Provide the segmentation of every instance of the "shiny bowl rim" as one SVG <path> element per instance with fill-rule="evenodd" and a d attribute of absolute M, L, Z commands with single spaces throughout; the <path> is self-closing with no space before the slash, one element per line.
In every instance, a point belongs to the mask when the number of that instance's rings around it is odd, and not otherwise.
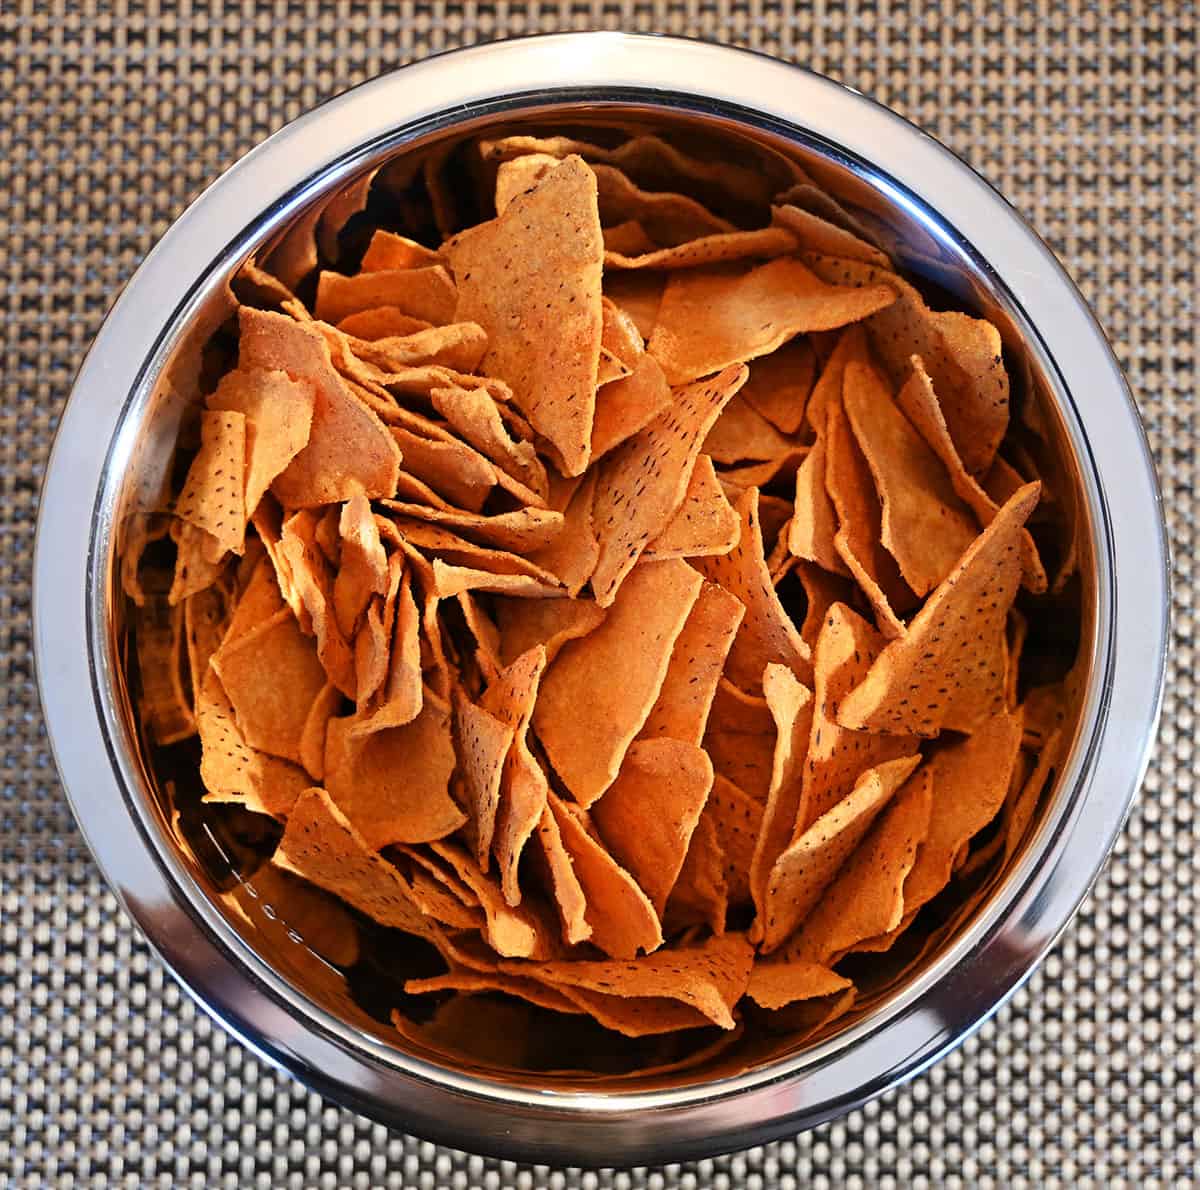
<path fill-rule="evenodd" d="M 713 1152 L 824 1120 L 911 1076 L 962 1041 L 1018 988 L 1069 920 L 1104 861 L 1148 763 L 1165 673 L 1168 574 L 1164 519 L 1147 443 L 1119 367 L 1086 305 L 1051 253 L 995 191 L 934 139 L 847 87 L 773 59 L 707 43 L 616 34 L 564 34 L 456 51 L 374 79 L 285 126 L 218 179 L 165 234 L 119 297 L 81 368 L 48 465 L 36 545 L 34 614 L 38 676 L 52 747 L 78 822 L 113 890 L 196 1001 L 263 1057 L 351 1106 L 460 1145 L 527 1157 L 558 1154 L 609 1161 Z M 1092 424 L 1072 446 L 1091 464 L 1099 573 L 1098 658 L 1104 679 L 1090 689 L 1082 720 L 1095 726 L 1091 757 L 1075 752 L 1062 777 L 1071 794 L 979 917 L 909 987 L 889 1017 L 865 1019 L 818 1047 L 726 1080 L 670 1090 L 595 1094 L 534 1091 L 434 1066 L 340 1023 L 264 966 L 191 881 L 134 792 L 138 776 L 114 725 L 112 658 L 103 638 L 102 570 L 112 534 L 104 506 L 141 422 L 127 415 L 147 393 L 175 330 L 186 322 L 212 278 L 296 211 L 335 174 L 345 177 L 376 152 L 481 111 L 583 98 L 713 111 L 790 130 L 801 139 L 870 164 L 872 182 L 898 182 L 893 199 L 923 203 L 999 276 L 1062 382 L 1059 398 L 1085 392 Z M 557 1137 L 507 1125 L 474 1135 L 463 1119 L 487 1110 L 572 1126 Z M 680 1134 L 664 1137 L 649 1118 L 673 1114 Z M 166 322 L 138 318 L 143 306 L 174 311 Z M 400 1091 L 425 1094 L 429 1105 L 402 1105 Z M 1103 484 L 1105 473 L 1122 479 L 1119 502 Z M 97 518 L 78 516 L 95 498 Z M 102 797 L 83 797 L 96 783 L 105 786 Z M 382 113 L 405 110 L 403 124 Z"/>

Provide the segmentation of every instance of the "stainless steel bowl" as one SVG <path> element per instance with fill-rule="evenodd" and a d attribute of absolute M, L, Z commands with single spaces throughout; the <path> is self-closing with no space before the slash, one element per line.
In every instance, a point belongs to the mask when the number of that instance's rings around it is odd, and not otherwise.
<path fill-rule="evenodd" d="M 1066 924 L 1102 865 L 1144 772 L 1160 705 L 1168 609 L 1164 524 L 1151 460 L 1132 400 L 1103 335 L 1054 257 L 1005 202 L 964 164 L 922 132 L 848 88 L 767 58 L 699 42 L 585 33 L 506 43 L 449 54 L 370 82 L 290 124 L 229 170 L 169 230 L 118 299 L 81 370 L 61 423 L 44 490 L 36 554 L 35 626 L 42 697 L 55 755 L 77 818 L 109 882 L 169 967 L 204 1009 L 261 1056 L 331 1097 L 390 1124 L 470 1150 L 535 1160 L 604 1164 L 675 1160 L 748 1146 L 822 1122 L 911 1077 L 966 1038 L 1021 984 Z M 945 946 L 844 1030 L 808 1048 L 784 1046 L 740 1067 L 716 1064 L 658 1080 L 550 1079 L 435 1061 L 400 1041 L 334 991 L 300 990 L 278 945 L 222 909 L 213 868 L 177 847 L 161 788 L 137 739 L 120 653 L 123 612 L 114 577 L 121 525 L 130 511 L 154 497 L 171 456 L 180 409 L 194 394 L 195 354 L 221 311 L 221 296 L 235 269 L 311 203 L 370 167 L 456 136 L 502 125 L 573 126 L 631 121 L 711 139 L 733 155 L 791 154 L 833 192 L 875 217 L 902 264 L 998 322 L 1017 373 L 1056 440 L 1057 484 L 1072 499 L 1083 528 L 1080 585 L 1088 678 L 1068 754 L 1033 835 L 976 914 Z"/>

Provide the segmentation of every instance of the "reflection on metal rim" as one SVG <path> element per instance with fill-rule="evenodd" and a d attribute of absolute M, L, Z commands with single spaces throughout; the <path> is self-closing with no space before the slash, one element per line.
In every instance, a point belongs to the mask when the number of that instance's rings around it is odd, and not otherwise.
<path fill-rule="evenodd" d="M 201 1005 L 258 1053 L 332 1097 L 387 1122 L 460 1147 L 518 1157 L 600 1164 L 666 1161 L 743 1147 L 823 1121 L 917 1073 L 977 1028 L 1027 976 L 1068 920 L 1098 871 L 1144 772 L 1161 698 L 1168 600 L 1163 520 L 1145 438 L 1118 368 L 1086 306 L 1046 248 L 986 184 L 936 142 L 865 98 L 818 76 L 743 51 L 668 39 L 589 33 L 498 44 L 434 59 L 364 85 L 286 127 L 228 172 L 168 232 L 118 300 L 81 371 L 61 426 L 47 476 L 37 545 L 35 615 L 39 680 L 54 751 L 77 818 L 108 879 L 156 948 Z M 795 142 L 824 155 L 901 209 L 946 251 L 946 272 L 1002 306 L 1049 379 L 1079 472 L 1094 553 L 1093 680 L 1053 808 L 984 913 L 930 966 L 853 1028 L 806 1052 L 718 1082 L 649 1092 L 549 1093 L 434 1067 L 348 1026 L 302 997 L 252 953 L 197 887 L 147 803 L 145 775 L 124 730 L 125 712 L 118 702 L 108 586 L 117 495 L 142 431 L 150 391 L 183 329 L 236 265 L 312 197 L 390 149 L 445 128 L 535 109 L 582 103 L 678 113 Z"/>

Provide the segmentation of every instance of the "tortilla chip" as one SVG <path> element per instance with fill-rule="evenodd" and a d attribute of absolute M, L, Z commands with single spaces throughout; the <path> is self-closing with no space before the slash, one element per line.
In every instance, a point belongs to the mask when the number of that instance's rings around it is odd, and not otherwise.
<path fill-rule="evenodd" d="M 774 459 L 793 448 L 793 442 L 783 435 L 739 394 L 729 402 L 705 439 L 703 450 L 718 463 L 731 464 L 751 460 Z"/>
<path fill-rule="evenodd" d="M 385 499 L 381 503 L 391 513 L 440 526 L 499 549 L 525 552 L 549 544 L 561 533 L 564 523 L 564 514 L 547 509 L 528 508 L 492 515 L 435 508 L 408 502 Z"/>
<path fill-rule="evenodd" d="M 814 661 L 814 704 L 811 739 L 808 744 L 800 799 L 796 814 L 793 838 L 797 837 L 848 795 L 862 772 L 881 763 L 916 753 L 919 741 L 911 734 L 887 735 L 856 731 L 838 724 L 836 713 L 846 695 L 861 682 L 886 643 L 882 635 L 846 605 L 837 602 L 829 609 L 817 639 Z"/>
<path fill-rule="evenodd" d="M 454 507 L 470 513 L 479 513 L 497 481 L 496 469 L 477 452 L 463 442 L 431 440 L 402 427 L 393 425 L 388 428 L 403 453 L 403 469 L 428 484 Z"/>
<path fill-rule="evenodd" d="M 646 548 L 643 555 L 647 560 L 677 557 L 696 557 L 726 554 L 736 546 L 740 535 L 740 522 L 737 514 L 724 493 L 710 458 L 703 454 L 698 457 L 683 501 L 664 530 Z"/>
<path fill-rule="evenodd" d="M 694 925 L 705 925 L 717 936 L 724 932 L 728 906 L 728 893 L 725 874 L 725 853 L 714 817 L 708 813 L 712 793 L 692 834 L 685 859 L 670 894 L 662 917 L 665 930 L 670 933 Z"/>
<path fill-rule="evenodd" d="M 246 419 L 239 411 L 206 411 L 201 414 L 201 447 L 191 463 L 185 483 L 174 508 L 177 516 L 208 535 L 207 562 L 218 563 L 227 551 L 241 553 L 247 519 L 245 500 L 245 465 Z"/>
<path fill-rule="evenodd" d="M 800 803 L 806 750 L 812 733 L 813 713 L 813 694 L 784 666 L 772 663 L 766 667 L 763 678 L 764 694 L 776 728 L 770 786 L 749 870 L 749 887 L 760 921 L 766 916 L 768 878 L 777 859 L 794 838 L 794 828 Z"/>
<path fill-rule="evenodd" d="M 604 261 L 605 269 L 651 269 L 674 270 L 755 258 L 764 259 L 787 254 L 796 248 L 798 240 L 784 227 L 768 227 L 754 230 L 738 230 L 699 237 L 665 248 L 654 247 L 639 254 L 627 255 L 606 246 Z"/>
<path fill-rule="evenodd" d="M 508 666 L 531 648 L 540 645 L 546 649 L 547 662 L 552 662 L 565 644 L 588 635 L 605 620 L 606 611 L 590 601 L 561 598 L 533 600 L 497 596 L 493 601 L 500 635 L 500 658 Z"/>
<path fill-rule="evenodd" d="M 911 360 L 912 372 L 899 391 L 897 402 L 932 450 L 943 463 L 954 490 L 962 501 L 973 510 L 980 524 L 986 527 L 994 519 L 999 506 L 965 467 L 951 438 L 930 378 L 920 357 L 914 355 Z M 1024 528 L 1021 535 L 1022 548 L 1023 584 L 1036 595 L 1047 589 L 1047 577 L 1036 546 L 1028 530 Z M 1018 476 L 1013 491 L 1022 483 Z"/>
<path fill-rule="evenodd" d="M 656 323 L 667 279 L 663 274 L 635 271 L 606 274 L 603 279 L 603 293 L 632 318 L 644 340 L 649 340 Z"/>
<path fill-rule="evenodd" d="M 920 763 L 917 755 L 886 762 L 863 773 L 851 793 L 786 848 L 774 863 L 766 884 L 765 907 L 760 919 L 762 933 L 761 952 L 768 953 L 774 950 L 804 921 L 885 806 Z"/>
<path fill-rule="evenodd" d="M 607 226 L 635 219 L 640 223 L 649 237 L 658 245 L 674 246 L 702 237 L 731 233 L 736 230 L 729 222 L 716 215 L 694 199 L 665 188 L 643 189 L 617 166 L 597 163 L 592 168 L 597 180 L 599 209 L 602 222 Z"/>
<path fill-rule="evenodd" d="M 606 253 L 618 253 L 630 256 L 638 256 L 655 250 L 657 246 L 637 219 L 631 219 L 621 223 L 603 228 L 603 239 Z"/>
<path fill-rule="evenodd" d="M 292 379 L 282 370 L 240 369 L 227 373 L 207 402 L 208 409 L 241 413 L 245 419 L 245 461 L 244 506 L 247 519 L 251 516 L 273 481 L 308 442 L 315 399 L 315 389 L 308 381 Z"/>
<path fill-rule="evenodd" d="M 682 271 L 670 276 L 647 350 L 660 361 L 670 383 L 676 385 L 770 353 L 799 333 L 836 328 L 866 318 L 895 301 L 895 293 L 886 285 L 858 289 L 830 287 L 796 258 L 781 258 L 749 270 L 725 267 Z"/>
<path fill-rule="evenodd" d="M 312 639 L 304 635 L 286 607 L 265 623 L 221 646 L 210 660 L 235 711 L 239 730 L 248 746 L 298 764 L 301 760 L 300 744 L 307 715 L 327 680 Z"/>
<path fill-rule="evenodd" d="M 1020 489 L 968 550 L 914 618 L 903 638 L 892 642 L 877 659 L 862 682 L 843 699 L 837 717 L 844 726 L 875 731 L 908 732 L 929 737 L 945 727 L 970 733 L 1005 706 L 1005 623 L 1021 576 L 1020 531 L 1038 499 L 1041 485 L 1034 483 Z"/>
<path fill-rule="evenodd" d="M 276 574 L 268 559 L 260 562 L 252 571 L 248 580 L 237 596 L 222 643 L 228 647 L 233 641 L 274 618 L 285 605 Z M 306 625 L 300 624 L 303 631 Z"/>
<path fill-rule="evenodd" d="M 566 1013 L 581 1013 L 585 1010 L 553 988 L 535 980 L 496 972 L 486 973 L 459 969 L 435 977 L 407 980 L 403 986 L 407 994 L 428 994 L 446 991 L 456 991 L 465 993 L 496 992 L 515 997 L 551 1011 Z"/>
<path fill-rule="evenodd" d="M 893 266 L 886 254 L 851 231 L 838 226 L 817 214 L 798 205 L 785 203 L 771 207 L 773 224 L 788 230 L 797 240 L 804 250 L 831 256 L 862 260 L 881 269 L 888 270 Z M 810 187 L 806 191 L 824 198 L 822 193 Z"/>
<path fill-rule="evenodd" d="M 229 593 L 217 586 L 192 595 L 182 603 L 184 636 L 190 681 L 190 707 L 195 708 L 201 686 L 207 676 L 211 658 L 221 644 L 229 624 Z"/>
<path fill-rule="evenodd" d="M 448 710 L 427 695 L 420 713 L 408 725 L 364 734 L 355 732 L 356 718 L 334 719 L 329 722 L 325 758 L 326 781 L 329 797 L 362 835 L 367 844 L 376 850 L 395 843 L 422 843 L 443 838 L 462 827 L 467 819 L 449 794 L 449 783 L 456 761 Z"/>
<path fill-rule="evenodd" d="M 691 837 L 713 783 L 712 763 L 699 745 L 668 738 L 641 739 L 630 745 L 617 778 L 592 808 L 593 820 L 611 854 L 636 879 L 660 917 L 686 856 Z"/>
<path fill-rule="evenodd" d="M 916 594 L 925 595 L 945 577 L 976 536 L 976 523 L 968 507 L 957 497 L 944 466 L 899 408 L 882 377 L 870 365 L 852 361 L 845 368 L 843 403 L 860 448 L 870 468 L 882 506 L 882 542 L 896 560 L 904 579 Z"/>
<path fill-rule="evenodd" d="M 339 522 L 339 531 L 341 542 L 339 567 L 334 581 L 332 594 L 335 616 L 343 636 L 352 637 L 372 595 L 387 595 L 389 576 L 388 558 L 381 542 L 378 528 L 368 500 L 359 494 L 343 504 Z"/>
<path fill-rule="evenodd" d="M 591 445 L 592 459 L 598 458 L 643 429 L 673 401 L 673 395 L 660 366 L 652 356 L 642 354 L 630 375 L 603 385 L 598 389 Z"/>
<path fill-rule="evenodd" d="M 589 806 L 615 779 L 628 746 L 644 725 L 665 679 L 673 646 L 698 596 L 702 579 L 682 560 L 640 564 L 630 572 L 604 622 L 587 635 L 565 647 L 546 672 L 534 716 L 534 727 L 557 773 L 580 805 Z"/>
<path fill-rule="evenodd" d="M 554 509 L 562 514 L 562 527 L 553 541 L 529 553 L 530 560 L 560 579 L 568 595 L 576 597 L 593 573 L 600 549 L 593 523 L 593 507 L 597 475 L 594 471 L 581 478 L 564 479 L 558 476 L 551 477 L 549 502 Z"/>
<path fill-rule="evenodd" d="M 1022 728 L 1020 714 L 1010 715 L 1002 711 L 982 724 L 974 734 L 935 753 L 926 766 L 930 774 L 933 801 L 930 828 L 904 885 L 904 912 L 916 910 L 937 895 L 949 880 L 958 850 L 997 816 L 1003 806 L 1014 766 L 1019 754 Z"/>
<path fill-rule="evenodd" d="M 750 375 L 740 394 L 745 402 L 784 435 L 793 435 L 802 427 L 808 399 L 814 385 L 816 370 L 816 357 L 810 342 L 805 337 L 797 337 L 770 354 L 759 357 L 750 366 Z"/>
<path fill-rule="evenodd" d="M 643 430 L 626 441 L 600 464 L 592 521 L 600 542 L 600 555 L 591 581 L 598 604 L 609 607 L 645 547 L 666 528 L 684 499 L 702 440 L 724 407 L 745 380 L 746 368 L 732 367 L 717 376 L 677 391 L 674 402 Z"/>
<path fill-rule="evenodd" d="M 500 788 L 504 765 L 514 738 L 514 726 L 500 721 L 481 706 L 477 706 L 457 691 L 454 703 L 454 719 L 460 768 L 468 813 L 469 832 L 476 861 L 483 872 L 488 870 L 497 812 L 500 801 Z"/>
<path fill-rule="evenodd" d="M 836 547 L 835 541 L 838 525 L 837 512 L 826 485 L 827 457 L 824 432 L 817 437 L 809 453 L 797 468 L 793 515 L 788 525 L 787 544 L 789 552 L 795 557 L 813 562 L 831 573 L 849 573 Z"/>
<path fill-rule="evenodd" d="M 819 963 L 799 959 L 788 961 L 759 961 L 754 963 L 746 995 L 765 1009 L 779 1009 L 796 1002 L 834 995 L 852 987 L 851 981 Z"/>
<path fill-rule="evenodd" d="M 799 446 L 771 459 L 722 469 L 719 474 L 722 485 L 732 500 L 750 487 L 764 488 L 775 484 L 783 484 L 789 481 L 808 454 L 808 447 Z"/>
<path fill-rule="evenodd" d="M 587 900 L 579 877 L 576 873 L 572 857 L 564 845 L 555 814 L 547 800 L 539 818 L 536 830 L 540 853 L 547 875 L 547 883 L 559 912 L 564 943 L 573 945 L 589 940 L 593 927 L 587 922 Z M 547 799 L 551 796 L 547 789 Z"/>
<path fill-rule="evenodd" d="M 458 321 L 474 321 L 455 316 L 457 296 L 454 283 L 446 269 L 439 264 L 425 267 L 365 272 L 352 277 L 325 270 L 319 275 L 314 313 L 317 319 L 332 324 L 356 313 L 384 306 L 392 306 L 409 315 L 427 321 L 436 326 Z"/>
<path fill-rule="evenodd" d="M 858 446 L 841 400 L 832 398 L 828 403 L 826 474 L 826 487 L 837 514 L 839 527 L 834 539 L 835 549 L 872 605 L 879 628 L 890 638 L 899 638 L 905 627 L 896 613 L 907 611 L 915 602 L 915 597 L 904 581 L 897 564 L 882 542 L 882 510 L 868 465 Z"/>
<path fill-rule="evenodd" d="M 774 730 L 755 733 L 728 730 L 717 725 L 719 721 L 714 710 L 702 744 L 712 759 L 716 773 L 736 784 L 760 804 L 765 802 L 769 791 L 775 739 Z"/>
<path fill-rule="evenodd" d="M 358 738 L 380 730 L 400 727 L 413 721 L 423 708 L 423 695 L 419 635 L 420 617 L 412 591 L 412 570 L 405 567 L 396 599 L 387 671 L 379 697 L 358 708 L 359 712 L 350 728 L 350 738 Z"/>
<path fill-rule="evenodd" d="M 904 894 L 905 881 L 913 867 L 917 853 L 929 829 L 932 803 L 931 783 L 915 776 L 899 791 L 834 879 L 785 950 L 786 957 L 820 963 L 829 962 L 864 940 L 896 930 L 908 908 Z"/>
<path fill-rule="evenodd" d="M 881 284 L 891 287 L 898 297 L 868 321 L 867 328 L 896 389 L 908 379 L 911 357 L 919 354 L 928 370 L 954 444 L 966 468 L 975 475 L 988 468 L 1008 425 L 1009 383 L 1003 363 L 1000 335 L 992 324 L 956 311 L 932 312 L 915 289 L 894 274 L 865 263 L 825 256 L 805 255 L 808 265 L 830 284 L 876 288 Z"/>
<path fill-rule="evenodd" d="M 562 457 L 567 475 L 582 474 L 589 460 L 601 334 L 601 267 L 603 250 L 593 173 L 577 158 L 568 158 L 532 192 L 517 197 L 503 214 L 451 242 L 446 249 L 459 288 L 455 319 L 478 322 L 489 335 L 489 348 L 483 362 L 484 370 L 505 380 L 512 388 L 514 402 Z"/>
<path fill-rule="evenodd" d="M 728 1030 L 734 1027 L 732 1008 L 745 992 L 751 973 L 754 951 L 743 935 L 732 933 L 710 939 L 698 947 L 670 950 L 635 961 L 563 961 L 538 964 L 501 964 L 501 969 L 509 973 L 529 975 L 560 989 L 580 989 L 636 1000 L 670 999 L 693 1008 L 703 1019 Z"/>
<path fill-rule="evenodd" d="M 762 829 L 765 807 L 762 801 L 758 800 L 721 774 L 717 774 L 701 819 L 711 822 L 723 851 L 724 881 L 730 906 L 749 905 L 752 900 L 750 880 L 754 854 Z"/>
<path fill-rule="evenodd" d="M 352 395 L 333 368 L 328 348 L 319 334 L 285 316 L 243 307 L 239 312 L 239 366 L 283 370 L 293 379 L 311 383 L 315 393 L 308 443 L 270 485 L 284 507 L 299 508 L 338 503 L 360 492 L 370 498 L 394 495 L 401 453 L 379 418 Z"/>
<path fill-rule="evenodd" d="M 635 881 L 588 831 L 572 809 L 550 791 L 548 802 L 562 845 L 586 902 L 585 919 L 591 930 L 590 942 L 614 958 L 634 959 L 640 949 L 648 954 L 661 945 L 663 940 L 658 916 L 646 895 Z"/>
<path fill-rule="evenodd" d="M 381 229 L 376 229 L 361 262 L 359 271 L 365 273 L 424 268 L 439 264 L 442 260 L 438 253 L 404 236 Z"/>
<path fill-rule="evenodd" d="M 488 571 L 447 564 L 440 559 L 435 559 L 433 564 L 434 580 L 433 592 L 440 598 L 450 598 L 464 591 L 482 591 L 533 598 L 555 597 L 561 594 L 561 588 L 536 577 L 525 574 L 500 574 Z"/>
<path fill-rule="evenodd" d="M 737 598 L 716 585 L 705 582 L 675 642 L 667 672 L 655 702 L 640 732 L 641 739 L 664 738 L 700 745 L 704 737 L 712 704 L 728 653 L 744 615 L 744 608 Z"/>
<path fill-rule="evenodd" d="M 623 374 L 628 375 L 634 368 L 644 352 L 644 341 L 632 317 L 607 297 L 602 297 L 602 348 L 624 369 Z"/>
<path fill-rule="evenodd" d="M 380 306 L 349 315 L 337 322 L 334 327 L 345 335 L 369 342 L 393 337 L 410 335 L 429 328 L 432 324 L 423 319 L 413 317 L 395 306 Z"/>
<path fill-rule="evenodd" d="M 301 765 L 314 781 L 324 781 L 325 748 L 328 723 L 337 713 L 341 705 L 342 695 L 332 683 L 327 682 L 314 700 L 305 718 L 300 738 L 299 755 Z"/>
<path fill-rule="evenodd" d="M 318 323 L 317 327 L 326 338 L 342 337 L 345 349 L 379 371 L 382 382 L 411 369 L 427 366 L 439 366 L 453 371 L 470 372 L 477 368 L 486 350 L 487 338 L 482 328 L 472 322 L 458 322 L 402 334 L 370 340 L 354 338 L 340 330 Z"/>
<path fill-rule="evenodd" d="M 736 508 L 741 521 L 741 536 L 737 545 L 728 555 L 696 559 L 695 565 L 706 577 L 737 597 L 746 606 L 746 614 L 729 656 L 725 671 L 734 683 L 751 692 L 760 688 L 765 667 L 771 662 L 781 662 L 803 679 L 811 676 L 810 652 L 778 598 L 767 568 L 758 515 L 759 492 L 751 487 L 741 497 Z"/>

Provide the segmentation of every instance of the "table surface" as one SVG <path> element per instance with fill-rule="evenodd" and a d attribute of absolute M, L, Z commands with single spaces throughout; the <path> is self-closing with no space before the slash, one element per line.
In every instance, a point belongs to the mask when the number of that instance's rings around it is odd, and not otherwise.
<path fill-rule="evenodd" d="M 1193 700 L 1193 544 L 1195 531 L 1197 10 L 1193 2 L 909 4 L 900 0 L 818 0 L 812 5 L 767 0 L 409 1 L 321 6 L 314 0 L 71 3 L 1 0 L 0 38 L 0 534 L 0 1184 L 116 1183 L 211 1186 L 740 1187 L 1079 1184 L 1186 1185 L 1195 1175 L 1195 1117 L 1197 845 Z M 908 116 L 966 158 L 1015 204 L 1064 260 L 1108 330 L 1138 398 L 1158 462 L 1175 560 L 1174 638 L 1160 740 L 1138 804 L 1108 866 L 1074 924 L 1026 988 L 964 1047 L 925 1075 L 838 1122 L 792 1139 L 726 1158 L 656 1170 L 589 1172 L 491 1162 L 395 1134 L 326 1102 L 266 1066 L 202 1015 L 163 970 L 105 888 L 75 828 L 46 747 L 31 658 L 29 580 L 37 496 L 52 435 L 74 372 L 112 297 L 165 228 L 203 186 L 264 136 L 322 99 L 387 69 L 454 46 L 522 34 L 598 27 L 680 33 L 752 46 L 842 79 Z"/>

